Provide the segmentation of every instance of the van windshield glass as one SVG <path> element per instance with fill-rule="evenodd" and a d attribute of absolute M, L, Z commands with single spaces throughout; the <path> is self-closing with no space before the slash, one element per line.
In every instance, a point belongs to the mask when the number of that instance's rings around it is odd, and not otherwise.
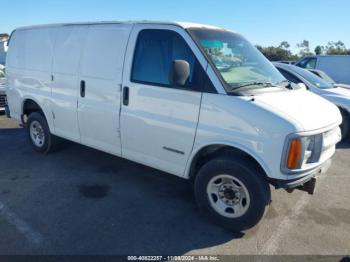
<path fill-rule="evenodd" d="M 284 77 L 279 72 L 259 51 L 240 35 L 224 30 L 196 28 L 190 28 L 188 30 L 196 42 L 204 51 L 215 67 L 230 90 L 231 91 L 241 89 L 242 87 L 251 89 L 258 88 L 274 87 L 286 81 Z"/>

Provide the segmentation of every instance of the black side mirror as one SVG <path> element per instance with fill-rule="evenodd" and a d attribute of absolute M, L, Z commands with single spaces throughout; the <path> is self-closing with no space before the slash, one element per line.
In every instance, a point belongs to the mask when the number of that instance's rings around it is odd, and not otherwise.
<path fill-rule="evenodd" d="M 169 72 L 169 83 L 173 86 L 184 86 L 189 77 L 190 73 L 190 66 L 188 62 L 184 60 L 174 60 L 171 65 Z"/>

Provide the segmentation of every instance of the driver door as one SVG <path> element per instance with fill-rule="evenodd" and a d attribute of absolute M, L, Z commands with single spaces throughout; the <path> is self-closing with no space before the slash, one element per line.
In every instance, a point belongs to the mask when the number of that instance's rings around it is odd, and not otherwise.
<path fill-rule="evenodd" d="M 123 99 L 121 111 L 121 122 L 122 156 L 182 177 L 184 172 L 187 160 L 192 150 L 199 116 L 202 94 L 200 88 L 200 80 L 204 70 L 188 44 L 191 41 L 186 33 L 178 27 L 172 26 L 150 25 L 140 24 L 134 26 L 129 42 L 123 76 Z M 169 84 L 168 76 L 171 63 L 174 59 L 186 60 L 190 65 L 190 76 L 187 84 L 182 87 L 174 87 Z"/>

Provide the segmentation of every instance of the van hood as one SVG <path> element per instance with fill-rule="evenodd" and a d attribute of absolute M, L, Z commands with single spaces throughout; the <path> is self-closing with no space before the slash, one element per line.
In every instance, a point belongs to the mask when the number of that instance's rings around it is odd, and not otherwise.
<path fill-rule="evenodd" d="M 264 107 L 286 119 L 292 123 L 297 127 L 297 132 L 317 130 L 331 125 L 340 124 L 342 119 L 338 108 L 330 102 L 323 98 L 308 91 L 299 89 L 300 90 L 291 90 L 280 92 L 267 93 L 255 96 L 255 100 L 260 106 Z"/>

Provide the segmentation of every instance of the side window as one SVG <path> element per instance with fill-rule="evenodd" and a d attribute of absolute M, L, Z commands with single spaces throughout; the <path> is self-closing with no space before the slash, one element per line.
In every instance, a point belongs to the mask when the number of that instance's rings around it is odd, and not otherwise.
<path fill-rule="evenodd" d="M 215 88 L 214 88 L 202 67 L 183 38 L 178 33 L 168 30 L 145 29 L 140 32 L 138 38 L 134 54 L 134 58 L 131 77 L 131 81 L 141 83 L 166 87 L 170 87 L 168 76 L 170 67 L 173 60 L 184 60 L 188 62 L 190 66 L 190 75 L 185 88 L 198 91 L 205 87 L 206 91 L 210 90 L 214 92 Z"/>
<path fill-rule="evenodd" d="M 303 67 L 301 68 L 315 69 L 316 67 L 316 63 L 317 59 L 315 58 L 305 58 L 305 59 L 299 62 L 298 66 Z"/>
<path fill-rule="evenodd" d="M 298 78 L 285 70 L 284 70 L 280 68 L 278 68 L 278 69 L 283 76 L 289 81 L 296 84 L 301 83 L 303 82 Z"/>

